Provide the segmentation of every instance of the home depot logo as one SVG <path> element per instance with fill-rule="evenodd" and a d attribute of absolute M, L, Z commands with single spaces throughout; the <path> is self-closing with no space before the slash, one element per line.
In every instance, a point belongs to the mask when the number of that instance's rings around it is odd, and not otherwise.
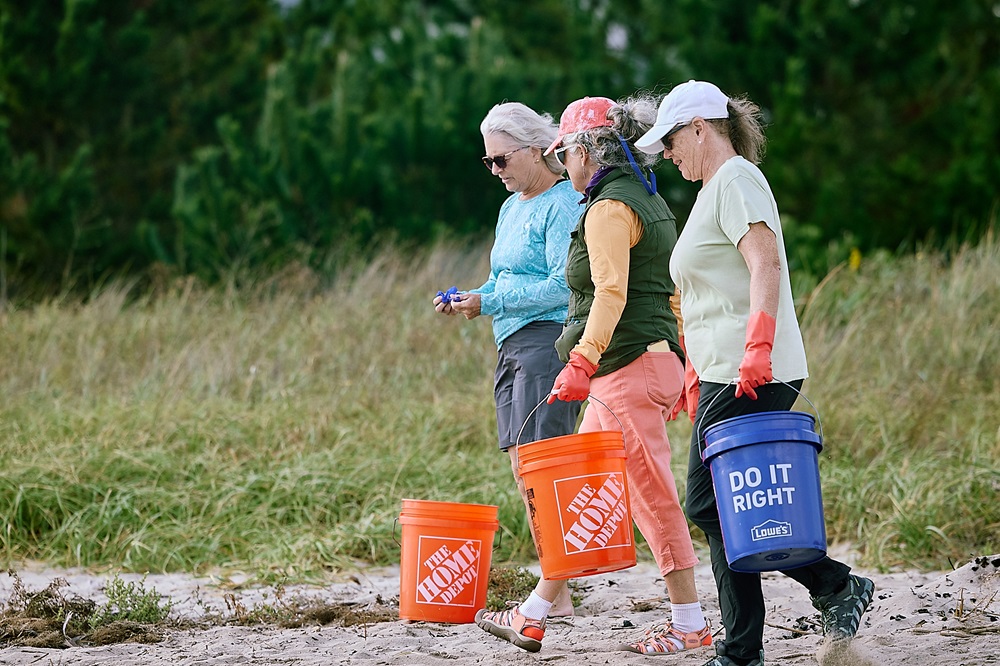
<path fill-rule="evenodd" d="M 792 536 L 792 527 L 791 523 L 770 519 L 761 524 L 753 527 L 750 529 L 752 541 L 758 541 L 773 538 L 788 537 Z"/>
<path fill-rule="evenodd" d="M 482 541 L 478 540 L 427 536 L 420 536 L 418 550 L 419 566 L 417 576 L 419 581 L 416 587 L 416 603 L 429 603 L 456 606 L 475 607 Z"/>
<path fill-rule="evenodd" d="M 631 532 L 624 476 L 618 473 L 581 476 L 555 481 L 556 500 L 559 505 L 565 555 L 631 544 Z M 618 529 L 624 522 L 626 529 Z"/>

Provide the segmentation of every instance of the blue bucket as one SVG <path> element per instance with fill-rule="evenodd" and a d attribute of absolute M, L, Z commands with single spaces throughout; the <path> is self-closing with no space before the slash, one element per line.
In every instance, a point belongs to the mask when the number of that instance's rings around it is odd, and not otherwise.
<path fill-rule="evenodd" d="M 728 564 L 733 571 L 754 572 L 790 569 L 817 562 L 826 555 L 826 536 L 817 453 L 822 449 L 822 437 L 815 432 L 815 419 L 811 414 L 791 411 L 757 413 L 728 419 L 712 425 L 705 430 L 706 447 L 702 455 L 703 463 L 711 470 Z"/>

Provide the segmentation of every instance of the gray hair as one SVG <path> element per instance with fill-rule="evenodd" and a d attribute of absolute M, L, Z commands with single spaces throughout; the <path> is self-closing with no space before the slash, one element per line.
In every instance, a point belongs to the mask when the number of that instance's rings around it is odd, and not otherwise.
<path fill-rule="evenodd" d="M 524 104 L 516 102 L 505 102 L 493 106 L 481 123 L 480 130 L 483 136 L 500 133 L 508 135 L 518 144 L 537 148 L 544 152 L 558 135 L 558 127 L 549 113 L 539 114 Z M 552 153 L 543 157 L 546 166 L 553 174 L 563 174 L 565 170 Z"/>
<path fill-rule="evenodd" d="M 600 166 L 619 167 L 631 173 L 633 169 L 619 137 L 624 140 L 635 161 L 642 170 L 653 169 L 661 159 L 661 154 L 649 154 L 635 148 L 634 142 L 640 138 L 652 127 L 656 120 L 659 100 L 652 94 L 640 92 L 620 101 L 608 111 L 608 119 L 612 121 L 612 126 L 595 128 L 567 136 L 564 140 L 564 145 L 581 145 Z"/>
<path fill-rule="evenodd" d="M 720 133 L 728 138 L 738 154 L 754 164 L 760 164 L 764 156 L 766 140 L 764 132 L 763 114 L 759 106 L 745 96 L 729 98 L 728 107 L 729 119 L 713 120 L 706 121 Z"/>

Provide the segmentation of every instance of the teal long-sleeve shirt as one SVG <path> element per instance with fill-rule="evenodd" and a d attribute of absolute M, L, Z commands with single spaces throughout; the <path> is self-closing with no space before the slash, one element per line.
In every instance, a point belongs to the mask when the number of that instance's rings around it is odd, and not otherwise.
<path fill-rule="evenodd" d="M 550 321 L 564 323 L 567 315 L 569 291 L 564 277 L 570 236 L 583 209 L 579 195 L 568 181 L 561 181 L 545 192 L 524 202 L 518 193 L 512 194 L 502 205 L 499 213 L 495 240 L 490 257 L 490 278 L 480 287 L 470 291 L 481 295 L 481 315 L 491 315 L 495 341 L 499 350 L 505 339 L 527 324 L 536 321 Z"/>

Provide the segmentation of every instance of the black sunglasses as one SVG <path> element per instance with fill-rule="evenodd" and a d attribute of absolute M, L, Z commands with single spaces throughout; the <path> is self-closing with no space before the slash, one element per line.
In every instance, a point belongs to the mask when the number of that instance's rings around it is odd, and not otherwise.
<path fill-rule="evenodd" d="M 505 169 L 507 166 L 507 161 L 511 155 L 519 151 L 531 147 L 529 146 L 522 146 L 518 148 L 501 155 L 491 156 L 486 156 L 482 157 L 483 164 L 491 171 L 495 163 L 499 169 Z"/>
<path fill-rule="evenodd" d="M 684 128 L 690 125 L 690 123 L 687 123 L 674 128 L 665 135 L 661 141 L 663 145 L 665 150 L 672 150 L 672 135 Z"/>

